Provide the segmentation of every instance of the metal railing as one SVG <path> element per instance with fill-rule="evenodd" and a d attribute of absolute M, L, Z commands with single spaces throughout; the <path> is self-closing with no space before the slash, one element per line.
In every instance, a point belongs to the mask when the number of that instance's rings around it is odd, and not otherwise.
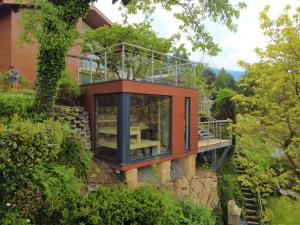
<path fill-rule="evenodd" d="M 79 64 L 78 77 L 79 84 L 92 84 L 107 81 L 124 79 L 141 81 L 171 85 L 185 87 L 195 88 L 196 82 L 196 69 L 197 63 L 191 62 L 190 60 L 163 53 L 126 43 L 120 43 L 100 50 L 96 52 L 86 54 L 81 56 Z"/>
<path fill-rule="evenodd" d="M 210 116 L 206 116 L 204 117 L 200 117 L 199 126 L 200 136 L 200 140 L 204 140 L 208 142 L 209 143 L 211 139 L 215 142 L 217 141 L 221 142 L 225 140 L 232 140 L 232 133 L 231 124 L 229 121 L 225 120 L 217 120 L 214 118 Z"/>

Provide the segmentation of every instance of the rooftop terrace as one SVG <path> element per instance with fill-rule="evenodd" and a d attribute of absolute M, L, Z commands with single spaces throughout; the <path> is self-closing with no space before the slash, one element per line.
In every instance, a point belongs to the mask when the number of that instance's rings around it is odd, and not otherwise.
<path fill-rule="evenodd" d="M 78 80 L 80 84 L 91 84 L 115 80 L 120 80 L 122 79 L 149 82 L 174 86 L 191 88 L 195 88 L 196 78 L 196 68 L 197 64 L 186 59 L 163 53 L 126 43 L 120 43 L 100 50 L 96 52 L 86 54 L 81 56 L 78 74 Z"/>

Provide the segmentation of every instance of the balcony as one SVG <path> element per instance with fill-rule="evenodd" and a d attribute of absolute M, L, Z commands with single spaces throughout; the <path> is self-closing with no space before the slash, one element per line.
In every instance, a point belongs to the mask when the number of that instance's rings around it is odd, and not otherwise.
<path fill-rule="evenodd" d="M 83 55 L 80 58 L 78 74 L 78 80 L 81 85 L 94 84 L 109 81 L 126 79 L 124 80 L 132 80 L 174 86 L 190 88 L 195 88 L 196 80 L 196 68 L 197 64 L 186 59 L 163 53 L 126 43 L 120 43 L 100 50 L 96 52 Z"/>

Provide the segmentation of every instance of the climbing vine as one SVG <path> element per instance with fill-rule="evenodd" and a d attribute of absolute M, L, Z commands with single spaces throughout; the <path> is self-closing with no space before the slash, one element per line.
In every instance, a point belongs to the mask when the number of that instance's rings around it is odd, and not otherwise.
<path fill-rule="evenodd" d="M 37 40 L 39 44 L 37 60 L 37 93 L 35 101 L 35 107 L 37 111 L 47 113 L 45 114 L 50 115 L 53 109 L 57 92 L 58 82 L 65 67 L 65 62 L 68 50 L 74 43 L 79 34 L 76 29 L 76 25 L 80 17 L 84 16 L 90 6 L 96 0 L 66 0 L 62 1 L 58 0 L 31 0 L 26 2 L 28 8 L 22 12 L 22 25 L 24 32 L 21 37 L 22 41 L 29 43 Z"/>

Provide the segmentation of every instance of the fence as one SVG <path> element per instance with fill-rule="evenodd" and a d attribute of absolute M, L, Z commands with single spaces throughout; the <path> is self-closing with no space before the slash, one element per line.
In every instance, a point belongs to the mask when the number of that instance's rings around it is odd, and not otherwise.
<path fill-rule="evenodd" d="M 100 50 L 91 54 L 87 54 L 80 57 L 78 76 L 78 80 L 80 84 L 92 84 L 107 81 L 124 79 L 129 80 L 133 80 L 185 87 L 195 88 L 196 82 L 196 70 L 197 64 L 186 59 L 148 49 L 130 44 L 126 43 L 121 43 Z"/>

